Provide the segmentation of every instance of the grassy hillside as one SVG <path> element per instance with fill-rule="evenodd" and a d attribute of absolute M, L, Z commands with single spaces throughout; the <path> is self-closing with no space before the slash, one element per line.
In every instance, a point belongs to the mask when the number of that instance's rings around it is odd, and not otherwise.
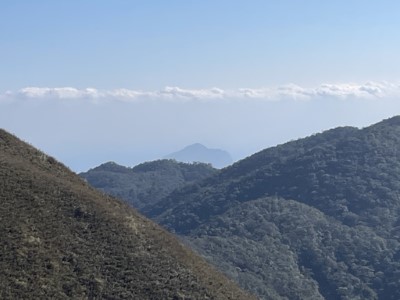
<path fill-rule="evenodd" d="M 0 299 L 245 299 L 249 298 L 232 283 L 208 266 L 205 262 L 183 246 L 172 236 L 150 221 L 139 215 L 126 204 L 94 190 L 78 177 L 52 158 L 26 144 L 4 131 L 0 129 L 0 270 Z"/>

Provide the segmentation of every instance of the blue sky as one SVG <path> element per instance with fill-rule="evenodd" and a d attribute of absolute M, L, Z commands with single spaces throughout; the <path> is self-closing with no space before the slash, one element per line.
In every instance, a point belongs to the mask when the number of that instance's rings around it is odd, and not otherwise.
<path fill-rule="evenodd" d="M 237 159 L 269 146 L 339 125 L 364 126 L 399 113 L 400 79 L 400 1 L 323 1 L 309 0 L 275 1 L 195 0 L 145 1 L 41 0 L 35 1 L 3 0 L 0 4 L 0 126 L 18 135 L 53 155 L 78 172 L 107 160 L 132 165 L 144 160 L 157 158 L 193 142 L 198 142 L 228 150 Z"/>

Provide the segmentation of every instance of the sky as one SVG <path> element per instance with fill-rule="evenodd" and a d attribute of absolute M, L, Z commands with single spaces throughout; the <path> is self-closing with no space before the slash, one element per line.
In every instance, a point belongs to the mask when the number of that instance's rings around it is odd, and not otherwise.
<path fill-rule="evenodd" d="M 157 159 L 198 141 L 209 147 L 227 150 L 237 161 L 261 149 L 338 126 L 352 126 L 363 127 L 400 113 L 400 1 L 340 0 L 335 1 L 305 0 L 200 0 L 115 0 L 111 1 L 99 0 L 0 0 L 0 126 L 58 159 L 79 173 L 109 160 L 129 166 L 148 160 Z"/>

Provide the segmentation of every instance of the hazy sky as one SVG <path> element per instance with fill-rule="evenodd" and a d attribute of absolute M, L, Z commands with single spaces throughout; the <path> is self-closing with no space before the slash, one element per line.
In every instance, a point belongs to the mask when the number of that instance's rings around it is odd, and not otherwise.
<path fill-rule="evenodd" d="M 110 160 L 129 165 L 160 157 L 197 141 L 210 147 L 225 149 L 238 159 L 266 147 L 341 125 L 363 126 L 400 113 L 400 1 L 389 1 L 253 0 L 182 0 L 178 1 L 90 0 L 1 0 L 0 5 L 0 126 L 56 157 L 74 170 L 81 171 Z"/>

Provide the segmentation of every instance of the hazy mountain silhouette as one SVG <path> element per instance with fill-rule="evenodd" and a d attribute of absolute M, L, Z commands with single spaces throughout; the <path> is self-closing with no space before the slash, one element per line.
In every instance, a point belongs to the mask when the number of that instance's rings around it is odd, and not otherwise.
<path fill-rule="evenodd" d="M 222 168 L 230 165 L 233 161 L 229 153 L 223 150 L 217 149 L 212 149 L 208 148 L 201 144 L 197 143 L 190 145 L 179 151 L 170 154 L 165 156 L 164 158 L 169 159 L 174 159 L 181 162 L 187 162 L 189 163 L 194 162 L 198 162 L 209 163 L 216 168 Z"/>
<path fill-rule="evenodd" d="M 395 117 L 366 128 L 341 127 L 264 150 L 236 163 L 208 178 L 175 191 L 160 201 L 143 209 L 146 214 L 182 237 L 211 262 L 244 287 L 267 299 L 400 299 L 400 117 Z"/>
<path fill-rule="evenodd" d="M 0 299 L 249 299 L 247 295 L 185 247 L 180 244 L 178 240 L 157 225 L 138 214 L 126 204 L 91 188 L 85 182 L 54 159 L 37 150 L 0 129 L 0 271 Z"/>

